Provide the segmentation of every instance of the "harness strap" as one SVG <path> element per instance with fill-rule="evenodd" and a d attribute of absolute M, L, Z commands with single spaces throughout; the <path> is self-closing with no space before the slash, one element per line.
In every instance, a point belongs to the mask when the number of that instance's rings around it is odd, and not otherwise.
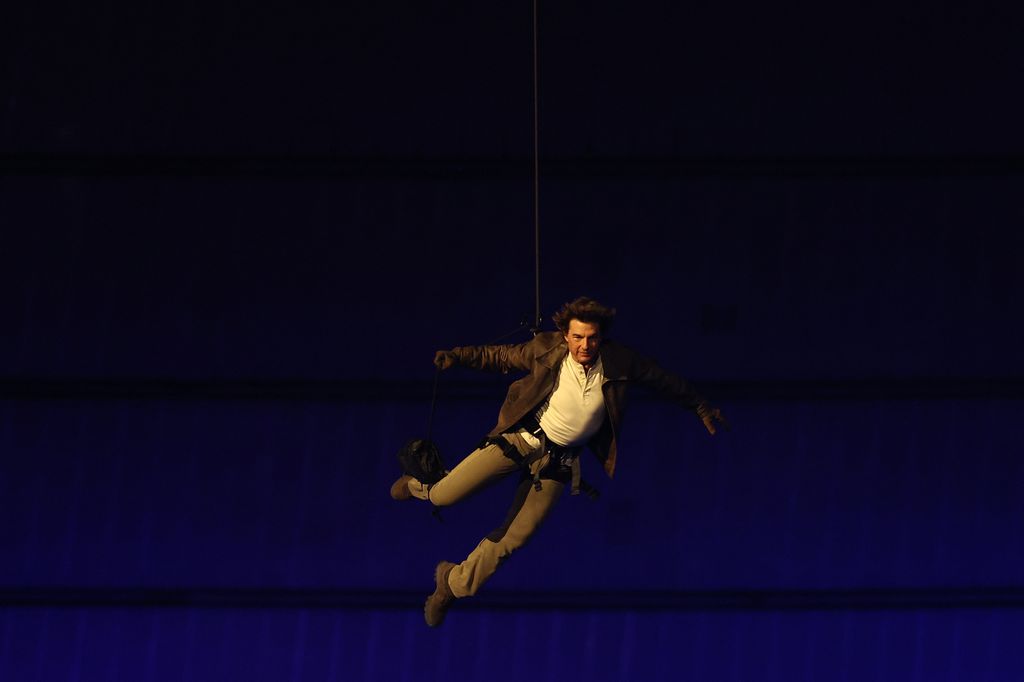
<path fill-rule="evenodd" d="M 539 438 L 541 455 L 541 460 L 543 460 L 544 456 L 548 456 L 550 463 L 550 456 L 547 438 L 545 433 L 538 424 L 537 431 L 534 435 Z M 542 489 L 540 475 L 542 468 L 540 459 L 536 464 L 536 469 L 533 476 L 533 483 L 534 489 L 539 493 Z"/>
<path fill-rule="evenodd" d="M 544 432 L 534 418 L 525 422 L 520 425 L 539 439 L 542 456 L 547 456 L 550 462 L 561 464 L 560 457 L 568 450 L 576 451 L 569 464 L 571 472 L 571 495 L 579 495 L 582 491 L 589 499 L 598 499 L 599 491 L 581 478 L 581 466 L 579 460 L 579 448 L 565 448 L 549 442 Z M 478 444 L 477 449 L 490 445 L 497 445 L 501 450 L 503 455 L 511 460 L 516 464 L 522 466 L 526 459 L 509 441 L 499 435 L 494 437 L 486 437 Z M 541 474 L 545 467 L 539 465 L 539 459 L 532 475 L 532 484 L 535 490 L 542 491 L 542 486 Z"/>

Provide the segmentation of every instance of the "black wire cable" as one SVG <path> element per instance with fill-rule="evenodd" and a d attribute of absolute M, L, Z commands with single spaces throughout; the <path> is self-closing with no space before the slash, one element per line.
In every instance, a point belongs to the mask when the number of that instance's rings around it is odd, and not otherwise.
<path fill-rule="evenodd" d="M 489 345 L 495 344 L 527 329 L 535 336 L 539 333 L 542 321 L 541 312 L 540 273 L 540 253 L 539 164 L 539 60 L 538 37 L 538 0 L 532 0 L 533 14 L 532 32 L 533 42 L 533 188 L 534 222 L 535 293 L 533 321 L 529 325 L 524 319 L 517 328 L 495 339 Z M 438 367 L 435 371 L 427 427 L 426 440 L 430 441 L 436 408 L 439 380 L 441 371 Z"/>
<path fill-rule="evenodd" d="M 539 62 L 538 35 L 538 0 L 533 0 L 533 105 L 534 115 L 533 136 L 534 148 L 533 152 L 534 160 L 533 172 L 534 176 L 534 227 L 535 249 L 535 302 L 533 322 L 530 330 L 535 336 L 539 331 L 541 323 L 540 292 L 540 222 L 539 199 Z"/>
<path fill-rule="evenodd" d="M 440 367 L 435 369 L 431 400 L 428 419 L 427 423 L 426 436 L 425 440 L 430 441 L 432 434 L 432 430 L 437 400 L 439 381 L 441 371 Z"/>

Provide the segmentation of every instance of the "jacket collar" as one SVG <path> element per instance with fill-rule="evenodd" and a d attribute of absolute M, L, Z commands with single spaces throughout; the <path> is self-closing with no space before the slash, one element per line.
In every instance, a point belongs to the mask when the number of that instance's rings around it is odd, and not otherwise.
<path fill-rule="evenodd" d="M 547 368 L 553 370 L 563 361 L 565 356 L 568 352 L 568 347 L 563 336 L 558 332 L 548 332 L 543 335 L 542 343 L 548 347 L 540 352 L 536 357 L 536 361 Z"/>

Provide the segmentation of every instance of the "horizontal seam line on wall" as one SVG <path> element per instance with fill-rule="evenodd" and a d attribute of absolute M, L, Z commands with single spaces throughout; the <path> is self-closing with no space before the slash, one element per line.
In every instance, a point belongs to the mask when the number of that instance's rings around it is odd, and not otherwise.
<path fill-rule="evenodd" d="M 117 379 L 85 378 L 64 379 L 54 378 L 10 377 L 0 379 L 0 400 L 234 400 L 320 402 L 414 402 L 429 400 L 433 385 L 432 380 L 276 380 L 254 379 L 191 380 L 132 378 Z M 1024 399 L 1024 378 L 968 378 L 955 379 L 921 378 L 915 379 L 787 380 L 702 380 L 694 382 L 701 392 L 716 401 L 773 400 L 785 401 L 816 400 L 858 400 L 879 401 L 925 399 Z M 438 399 L 458 401 L 490 400 L 501 397 L 507 387 L 508 377 L 495 381 L 441 380 Z M 639 399 L 651 394 L 640 392 Z"/>
<path fill-rule="evenodd" d="M 0 174 L 11 176 L 55 175 L 60 176 L 153 176 L 328 177 L 393 178 L 398 177 L 436 179 L 450 178 L 531 177 L 532 158 L 440 158 L 335 157 L 312 155 L 253 155 L 65 154 L 28 153 L 0 155 Z M 892 176 L 901 177 L 984 176 L 1010 176 L 1024 174 L 1024 155 L 979 154 L 975 155 L 834 156 L 786 156 L 600 157 L 550 158 L 540 160 L 544 177 L 800 176 Z"/>
<path fill-rule="evenodd" d="M 1024 608 L 1024 588 L 972 588 L 817 590 L 614 591 L 516 592 L 496 592 L 458 602 L 459 609 L 514 610 L 745 611 L 811 611 Z M 247 588 L 174 589 L 122 588 L 0 588 L 0 607 L 67 608 L 199 608 L 234 609 L 238 608 L 372 610 L 421 608 L 424 594 L 409 591 Z"/>

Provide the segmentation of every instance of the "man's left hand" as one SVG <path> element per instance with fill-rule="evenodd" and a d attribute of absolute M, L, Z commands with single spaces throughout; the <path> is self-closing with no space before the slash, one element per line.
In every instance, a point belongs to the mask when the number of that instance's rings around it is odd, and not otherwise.
<path fill-rule="evenodd" d="M 702 403 L 697 409 L 697 414 L 702 421 L 705 427 L 711 435 L 715 435 L 716 431 L 714 422 L 717 421 L 727 430 L 731 428 L 729 423 L 722 414 L 720 409 L 711 407 Z"/>

